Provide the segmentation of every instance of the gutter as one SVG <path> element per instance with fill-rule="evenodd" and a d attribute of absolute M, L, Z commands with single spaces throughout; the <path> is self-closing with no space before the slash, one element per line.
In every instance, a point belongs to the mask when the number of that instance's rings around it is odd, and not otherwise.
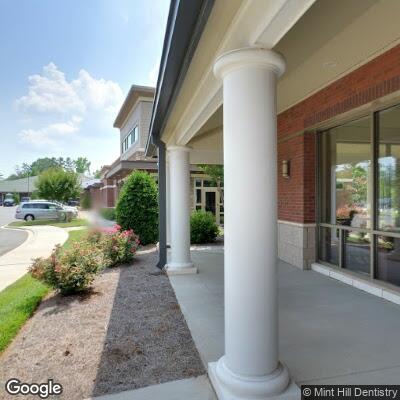
<path fill-rule="evenodd" d="M 214 4 L 214 0 L 171 0 L 171 1 L 160 66 L 151 120 L 149 137 L 148 138 L 145 151 L 146 156 L 154 156 L 156 153 L 156 146 L 157 138 L 161 136 L 187 73 L 189 67 Z"/>
<path fill-rule="evenodd" d="M 145 151 L 145 155 L 149 157 L 155 156 L 158 149 L 158 185 L 159 207 L 159 259 L 157 267 L 163 269 L 167 263 L 166 195 L 166 144 L 161 140 L 161 136 L 187 73 L 189 67 L 198 44 L 212 9 L 215 0 L 171 0 L 158 78 L 151 119 L 150 129 Z"/>

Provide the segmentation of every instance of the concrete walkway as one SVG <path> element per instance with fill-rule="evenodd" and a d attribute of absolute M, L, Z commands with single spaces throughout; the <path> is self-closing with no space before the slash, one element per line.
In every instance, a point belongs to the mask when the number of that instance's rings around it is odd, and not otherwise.
<path fill-rule="evenodd" d="M 68 234 L 64 229 L 50 226 L 30 226 L 32 227 L 20 228 L 17 229 L 24 229 L 28 234 L 28 238 L 23 244 L 0 257 L 0 291 L 8 286 L 25 274 L 32 261 L 33 258 L 40 257 L 46 257 L 50 255 L 52 250 L 56 244 L 62 244 L 68 239 Z"/>
<path fill-rule="evenodd" d="M 159 400 L 216 400 L 216 397 L 206 376 L 200 376 L 200 377 L 169 382 L 157 385 L 155 385 L 135 390 L 126 391 L 115 394 L 108 395 L 92 398 L 98 400 Z"/>
<path fill-rule="evenodd" d="M 400 306 L 374 296 L 312 271 L 303 271 L 283 262 L 279 262 L 280 358 L 288 367 L 296 384 L 398 384 L 400 375 L 400 348 L 399 344 L 400 320 Z M 223 249 L 211 251 L 192 251 L 192 258 L 199 271 L 198 275 L 183 275 L 170 277 L 173 286 L 197 347 L 204 363 L 217 360 L 224 352 L 223 263 Z"/>

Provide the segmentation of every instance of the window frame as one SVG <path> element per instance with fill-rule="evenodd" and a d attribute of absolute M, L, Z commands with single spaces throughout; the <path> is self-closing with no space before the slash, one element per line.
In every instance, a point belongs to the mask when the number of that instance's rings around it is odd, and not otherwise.
<path fill-rule="evenodd" d="M 400 286 L 391 283 L 383 280 L 377 279 L 377 240 L 379 236 L 383 236 L 400 239 L 400 233 L 378 230 L 379 184 L 379 113 L 400 106 L 400 98 L 395 102 L 391 102 L 366 112 L 362 113 L 356 113 L 346 119 L 341 118 L 339 122 L 321 127 L 314 130 L 316 135 L 316 163 L 317 167 L 316 176 L 316 259 L 318 263 L 340 270 L 349 274 L 395 291 L 400 292 Z M 322 211 L 321 202 L 322 188 L 321 184 L 323 178 L 322 173 L 322 136 L 332 129 L 349 123 L 355 120 L 368 117 L 371 118 L 370 130 L 370 136 L 372 176 L 372 186 L 370 214 L 371 228 L 357 228 L 344 225 L 321 222 L 322 218 Z M 369 278 L 357 272 L 344 268 L 344 231 L 356 231 L 370 234 L 370 255 Z M 339 233 L 338 265 L 332 264 L 321 259 L 320 249 L 321 237 L 320 228 L 338 229 Z"/>
<path fill-rule="evenodd" d="M 126 152 L 129 148 L 133 146 L 138 142 L 139 136 L 139 125 L 137 124 L 131 129 L 130 129 L 126 136 L 125 135 L 123 139 L 121 145 L 122 154 Z"/>

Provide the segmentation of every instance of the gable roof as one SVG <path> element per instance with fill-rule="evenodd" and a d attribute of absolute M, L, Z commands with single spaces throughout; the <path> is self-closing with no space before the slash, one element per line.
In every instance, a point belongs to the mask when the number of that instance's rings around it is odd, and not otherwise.
<path fill-rule="evenodd" d="M 121 128 L 132 109 L 139 97 L 145 97 L 154 100 L 155 88 L 146 86 L 132 85 L 116 118 L 113 126 L 116 128 Z"/>

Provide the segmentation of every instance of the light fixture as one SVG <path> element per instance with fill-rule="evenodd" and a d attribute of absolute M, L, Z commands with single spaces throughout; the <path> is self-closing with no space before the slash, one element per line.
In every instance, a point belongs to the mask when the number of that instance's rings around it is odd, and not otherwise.
<path fill-rule="evenodd" d="M 290 176 L 290 160 L 283 160 L 282 163 L 282 176 L 285 178 L 289 178 Z"/>

